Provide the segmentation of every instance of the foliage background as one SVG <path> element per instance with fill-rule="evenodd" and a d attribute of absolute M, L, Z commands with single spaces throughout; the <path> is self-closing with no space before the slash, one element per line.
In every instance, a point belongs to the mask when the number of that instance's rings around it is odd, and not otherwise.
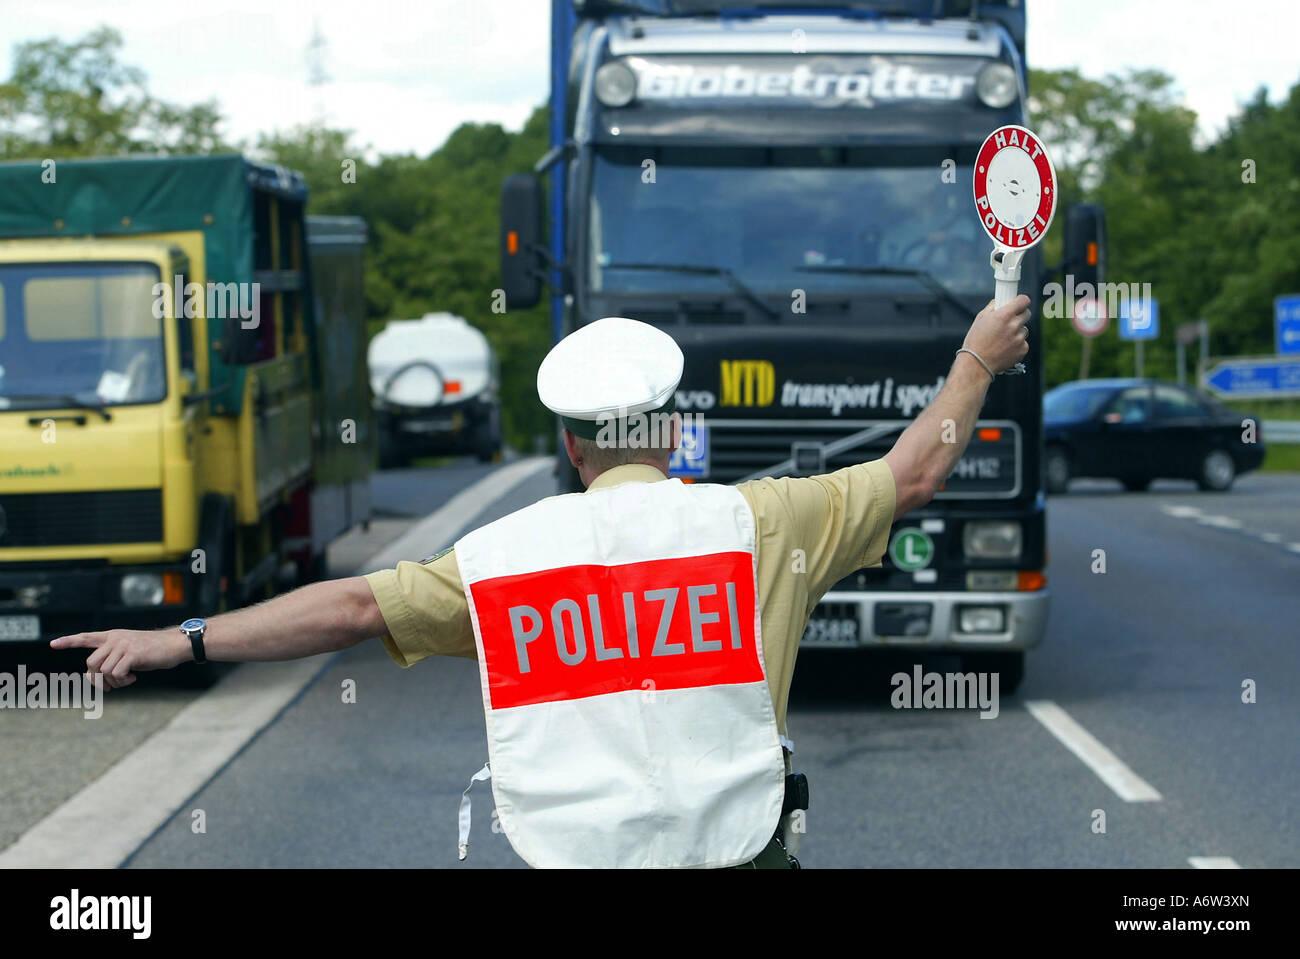
<path fill-rule="evenodd" d="M 553 421 L 536 400 L 535 371 L 551 340 L 546 306 L 493 314 L 491 293 L 497 286 L 498 194 L 505 175 L 528 171 L 547 148 L 546 110 L 539 106 L 519 133 L 491 124 L 463 124 L 430 156 L 384 155 L 371 162 L 349 131 L 307 126 L 260 136 L 255 143 L 226 143 L 216 103 L 179 107 L 151 94 L 143 70 L 120 62 L 121 35 L 107 26 L 71 43 L 50 39 L 16 43 L 10 76 L 0 83 L 0 159 L 37 159 L 148 153 L 243 152 L 302 171 L 310 186 L 312 213 L 362 215 L 370 227 L 366 293 L 372 333 L 389 320 L 443 310 L 459 314 L 484 331 L 501 358 L 506 439 L 519 449 L 552 442 Z M 1061 182 L 1061 226 L 1067 204 L 1084 200 L 1103 204 L 1109 220 L 1108 282 L 1150 283 L 1161 308 L 1161 336 L 1146 346 L 1146 374 L 1172 378 L 1175 371 L 1174 329 L 1199 317 L 1210 320 L 1212 355 L 1264 355 L 1273 353 L 1273 298 L 1300 289 L 1300 82 L 1277 104 L 1269 103 L 1262 88 L 1214 142 L 1198 143 L 1195 114 L 1178 103 L 1171 76 L 1135 68 L 1123 74 L 1090 79 L 1073 70 L 1030 72 L 1030 124 L 1052 148 Z M 1081 341 L 1066 319 L 1042 320 L 1049 386 L 1078 376 Z M 1132 375 L 1135 347 L 1119 340 L 1113 324 L 1094 344 L 1089 375 Z M 1060 260 L 1063 229 L 1056 228 L 1045 243 L 1048 264 Z M 343 182 L 343 161 L 355 161 L 355 182 Z M 1245 166 L 1253 166 L 1254 182 L 1245 182 Z"/>

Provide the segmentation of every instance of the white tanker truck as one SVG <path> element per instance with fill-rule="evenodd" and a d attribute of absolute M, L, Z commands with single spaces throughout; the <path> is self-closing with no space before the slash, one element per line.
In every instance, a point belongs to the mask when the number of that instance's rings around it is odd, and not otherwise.
<path fill-rule="evenodd" d="M 493 460 L 501 449 L 501 428 L 498 361 L 484 334 L 461 317 L 445 312 L 428 314 L 417 320 L 393 320 L 369 342 L 368 360 L 379 441 L 380 468 L 404 467 L 417 455 L 473 454 L 485 462 Z"/>

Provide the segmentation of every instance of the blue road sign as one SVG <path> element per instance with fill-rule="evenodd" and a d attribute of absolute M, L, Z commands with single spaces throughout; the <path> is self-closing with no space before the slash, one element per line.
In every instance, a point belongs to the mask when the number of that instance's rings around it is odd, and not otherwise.
<path fill-rule="evenodd" d="M 1275 298 L 1276 351 L 1279 355 L 1290 354 L 1300 354 L 1300 293 Z"/>
<path fill-rule="evenodd" d="M 696 417 L 683 416 L 681 443 L 670 459 L 669 468 L 670 476 L 699 479 L 707 476 L 709 465 L 709 440 L 708 427 Z"/>
<path fill-rule="evenodd" d="M 1159 324 L 1158 302 L 1153 298 L 1148 299 L 1126 300 L 1121 304 L 1119 312 L 1120 325 L 1119 330 L 1120 338 L 1124 340 L 1141 340 L 1154 339 L 1158 336 Z"/>
<path fill-rule="evenodd" d="M 1300 396 L 1300 359 L 1275 358 L 1244 360 L 1226 360 L 1218 363 L 1203 377 L 1203 386 L 1222 396 L 1233 398 L 1276 398 Z"/>

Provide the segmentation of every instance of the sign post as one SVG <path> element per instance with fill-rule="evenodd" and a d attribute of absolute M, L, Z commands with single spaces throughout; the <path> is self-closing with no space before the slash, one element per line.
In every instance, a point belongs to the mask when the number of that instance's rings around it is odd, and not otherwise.
<path fill-rule="evenodd" d="M 973 179 L 974 200 L 983 227 L 995 244 L 989 258 L 995 280 L 995 306 L 1002 306 L 1012 301 L 1017 294 L 1023 255 L 1043 239 L 1054 216 L 1058 194 L 1054 168 L 1038 136 L 1022 126 L 1006 125 L 989 134 L 977 154 Z M 1018 363 L 1006 373 L 1025 373 L 1024 363 Z"/>
<path fill-rule="evenodd" d="M 1107 328 L 1109 317 L 1105 303 L 1097 297 L 1082 297 L 1075 301 L 1072 313 L 1072 324 L 1077 332 L 1084 338 L 1081 352 L 1079 380 L 1087 380 L 1089 370 L 1092 339 L 1101 334 Z"/>
<path fill-rule="evenodd" d="M 1119 313 L 1121 339 L 1135 341 L 1135 375 L 1139 378 L 1143 378 L 1143 348 L 1145 340 L 1154 339 L 1158 336 L 1159 326 L 1158 302 L 1153 298 L 1134 300 L 1125 300 L 1121 305 Z"/>
<path fill-rule="evenodd" d="M 1202 354 L 1198 370 L 1203 371 L 1206 358 L 1205 354 L 1208 335 L 1208 321 L 1202 319 L 1192 323 L 1185 323 L 1178 326 L 1175 332 L 1178 382 L 1181 386 L 1185 382 L 1186 347 L 1200 340 L 1202 344 Z"/>

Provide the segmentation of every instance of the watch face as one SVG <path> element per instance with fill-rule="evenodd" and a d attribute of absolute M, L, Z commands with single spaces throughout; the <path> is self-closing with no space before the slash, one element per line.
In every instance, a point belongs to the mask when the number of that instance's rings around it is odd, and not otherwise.
<path fill-rule="evenodd" d="M 194 631 L 206 628 L 206 623 L 204 619 L 200 618 L 192 618 L 181 624 L 180 629 L 183 631 Z"/>

